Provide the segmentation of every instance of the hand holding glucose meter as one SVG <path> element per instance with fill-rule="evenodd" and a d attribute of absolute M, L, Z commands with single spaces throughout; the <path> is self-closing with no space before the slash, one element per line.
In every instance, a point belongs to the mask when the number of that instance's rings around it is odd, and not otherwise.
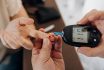
<path fill-rule="evenodd" d="M 95 47 L 100 43 L 101 35 L 101 34 L 97 28 L 93 26 L 89 25 L 71 25 L 66 27 L 65 27 L 62 32 L 54 32 L 55 35 L 61 35 L 64 42 L 70 45 L 80 47 L 82 46 Z"/>

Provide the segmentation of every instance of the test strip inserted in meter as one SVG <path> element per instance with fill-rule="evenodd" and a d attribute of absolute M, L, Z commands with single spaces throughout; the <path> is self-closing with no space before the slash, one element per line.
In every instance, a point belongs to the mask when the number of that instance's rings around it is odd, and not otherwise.
<path fill-rule="evenodd" d="M 79 47 L 84 46 L 92 47 L 96 47 L 99 43 L 101 39 L 101 34 L 97 28 L 93 26 L 86 25 L 80 26 L 82 25 L 71 25 L 66 27 L 65 27 L 62 32 L 54 32 L 55 35 L 60 35 L 65 43 L 69 44 L 70 45 Z"/>

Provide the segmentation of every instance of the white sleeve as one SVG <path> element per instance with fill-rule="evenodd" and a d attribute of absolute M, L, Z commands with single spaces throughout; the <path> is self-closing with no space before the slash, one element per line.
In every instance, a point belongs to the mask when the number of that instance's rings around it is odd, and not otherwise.
<path fill-rule="evenodd" d="M 9 16 L 13 16 L 17 14 L 21 8 L 22 7 L 22 3 L 21 0 L 6 0 L 6 4 L 8 5 L 6 5 L 8 10 Z"/>
<path fill-rule="evenodd" d="M 85 0 L 85 1 L 82 13 L 84 15 L 93 9 L 100 10 L 104 10 L 104 0 Z"/>

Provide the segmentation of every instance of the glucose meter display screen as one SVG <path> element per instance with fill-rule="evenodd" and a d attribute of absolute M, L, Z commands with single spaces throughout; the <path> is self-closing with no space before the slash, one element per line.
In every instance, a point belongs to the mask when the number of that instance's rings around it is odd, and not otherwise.
<path fill-rule="evenodd" d="M 72 38 L 73 42 L 84 43 L 88 43 L 88 34 L 87 30 L 82 27 L 73 27 L 73 29 Z"/>

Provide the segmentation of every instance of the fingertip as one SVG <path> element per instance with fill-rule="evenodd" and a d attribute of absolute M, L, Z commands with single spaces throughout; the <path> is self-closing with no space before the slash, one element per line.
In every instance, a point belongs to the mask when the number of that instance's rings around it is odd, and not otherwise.
<path fill-rule="evenodd" d="M 58 36 L 58 40 L 62 42 L 62 38 L 59 34 Z"/>
<path fill-rule="evenodd" d="M 56 45 L 57 48 L 61 48 L 62 46 L 62 38 L 59 34 L 57 37 L 58 37 Z"/>
<path fill-rule="evenodd" d="M 45 29 L 44 28 L 40 28 L 39 31 L 45 32 Z"/>
<path fill-rule="evenodd" d="M 87 18 L 84 18 L 79 21 L 78 22 L 79 25 L 83 25 L 87 23 L 88 22 Z"/>
<path fill-rule="evenodd" d="M 55 36 L 54 33 L 49 33 L 49 36 Z"/>
<path fill-rule="evenodd" d="M 58 37 L 58 38 L 62 38 L 59 34 Z"/>
<path fill-rule="evenodd" d="M 22 46 L 26 49 L 31 50 L 33 49 L 33 45 L 31 41 L 28 39 L 24 39 L 26 38 L 21 37 L 21 41 L 22 40 L 20 44 Z"/>
<path fill-rule="evenodd" d="M 50 40 L 51 41 L 55 41 L 56 36 L 52 33 L 48 33 L 50 34 L 48 35 Z"/>
<path fill-rule="evenodd" d="M 77 24 L 80 25 L 82 24 L 81 21 L 77 21 Z"/>

